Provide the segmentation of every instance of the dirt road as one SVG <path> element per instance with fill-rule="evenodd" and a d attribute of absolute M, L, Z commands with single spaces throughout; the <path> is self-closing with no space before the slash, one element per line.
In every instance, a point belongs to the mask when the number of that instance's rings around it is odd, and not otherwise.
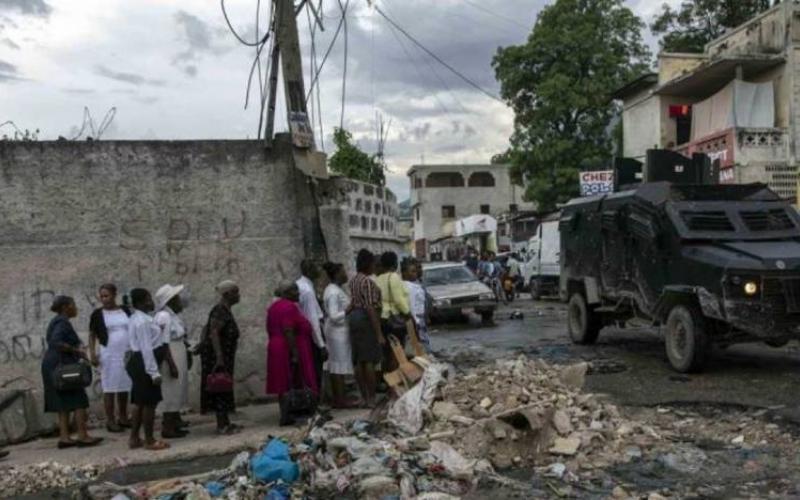
<path fill-rule="evenodd" d="M 563 305 L 555 301 L 535 302 L 524 296 L 509 306 L 502 306 L 496 315 L 495 325 L 484 327 L 474 317 L 470 323 L 451 325 L 436 325 L 432 334 L 433 350 L 459 367 L 474 365 L 490 359 L 498 359 L 521 353 L 558 363 L 567 363 L 581 360 L 592 361 L 593 369 L 587 380 L 587 389 L 594 392 L 609 393 L 619 404 L 650 406 L 675 403 L 711 403 L 770 408 L 800 424 L 800 347 L 797 343 L 778 349 L 756 344 L 740 345 L 716 351 L 709 366 L 702 374 L 678 375 L 669 366 L 661 339 L 656 329 L 648 328 L 625 329 L 609 328 L 603 330 L 595 346 L 576 346 L 571 343 L 566 333 L 566 311 Z M 510 317 L 513 311 L 523 312 L 524 319 L 513 321 Z"/>

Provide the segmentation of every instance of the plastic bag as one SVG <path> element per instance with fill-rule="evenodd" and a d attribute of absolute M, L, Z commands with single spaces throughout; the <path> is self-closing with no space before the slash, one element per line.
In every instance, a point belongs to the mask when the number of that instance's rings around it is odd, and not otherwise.
<path fill-rule="evenodd" d="M 423 412 L 431 407 L 436 394 L 436 389 L 442 381 L 447 366 L 442 364 L 433 364 L 426 369 L 420 382 L 396 401 L 390 408 L 388 414 L 389 422 L 406 434 L 415 435 L 422 429 L 424 423 Z"/>
<path fill-rule="evenodd" d="M 225 487 L 224 485 L 216 481 L 212 481 L 205 484 L 206 491 L 208 492 L 211 497 L 215 498 L 220 497 L 224 493 Z"/>
<path fill-rule="evenodd" d="M 299 476 L 299 466 L 289 457 L 289 448 L 287 444 L 278 439 L 272 439 L 265 448 L 253 456 L 250 463 L 253 475 L 256 480 L 267 483 L 275 481 L 280 479 L 287 483 L 291 483 L 297 480 Z"/>

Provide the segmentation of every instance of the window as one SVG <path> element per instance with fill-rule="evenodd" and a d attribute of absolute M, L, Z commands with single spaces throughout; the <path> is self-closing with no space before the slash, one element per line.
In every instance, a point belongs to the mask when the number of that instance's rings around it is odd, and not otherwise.
<path fill-rule="evenodd" d="M 422 183 L 422 179 L 418 177 L 414 177 L 414 188 L 417 189 L 418 189 L 423 187 Z"/>
<path fill-rule="evenodd" d="M 462 174 L 455 172 L 451 173 L 445 172 L 436 172 L 429 174 L 426 180 L 426 187 L 430 188 L 433 187 L 464 187 L 464 179 Z"/>
<path fill-rule="evenodd" d="M 480 213 L 483 214 L 490 214 L 490 205 L 480 205 Z"/>
<path fill-rule="evenodd" d="M 447 219 L 451 219 L 455 218 L 455 207 L 451 205 L 446 205 L 442 206 L 442 218 Z"/>
<path fill-rule="evenodd" d="M 357 199 L 355 205 L 355 210 L 357 211 L 361 211 L 363 206 L 362 201 L 361 199 Z"/>
<path fill-rule="evenodd" d="M 516 204 L 511 204 L 509 207 L 510 212 L 514 213 L 518 212 L 518 205 Z"/>
<path fill-rule="evenodd" d="M 420 219 L 420 210 L 419 208 L 415 208 L 414 210 L 415 214 L 415 218 L 418 222 Z"/>
<path fill-rule="evenodd" d="M 468 184 L 469 187 L 495 187 L 495 180 L 493 175 L 489 172 L 475 172 L 469 177 Z"/>

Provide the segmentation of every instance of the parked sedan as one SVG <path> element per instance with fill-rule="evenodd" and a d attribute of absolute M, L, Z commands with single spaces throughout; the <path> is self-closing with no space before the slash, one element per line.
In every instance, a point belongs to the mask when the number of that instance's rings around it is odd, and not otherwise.
<path fill-rule="evenodd" d="M 478 277 L 462 263 L 431 263 L 423 265 L 423 283 L 432 300 L 433 307 L 431 313 L 433 317 L 439 318 L 456 314 L 461 314 L 466 311 L 472 310 L 481 316 L 484 322 L 490 322 L 494 314 L 496 303 L 495 296 L 491 289 L 479 281 Z"/>

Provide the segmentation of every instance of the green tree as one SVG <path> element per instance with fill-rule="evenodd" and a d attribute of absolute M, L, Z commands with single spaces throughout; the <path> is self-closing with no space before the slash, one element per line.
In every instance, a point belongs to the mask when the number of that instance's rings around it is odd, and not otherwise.
<path fill-rule="evenodd" d="M 493 61 L 496 76 L 501 85 L 501 95 L 515 111 L 515 124 L 508 156 L 514 173 L 526 179 L 527 184 L 526 197 L 545 211 L 577 195 L 579 190 L 578 175 L 579 171 L 606 168 L 612 155 L 612 139 L 609 128 L 610 121 L 619 111 L 612 102 L 610 94 L 649 68 L 650 53 L 641 36 L 643 22 L 618 0 L 558 0 L 541 11 L 526 44 L 499 49 Z"/>
<path fill-rule="evenodd" d="M 679 52 L 702 53 L 706 44 L 724 34 L 727 29 L 739 26 L 771 6 L 770 0 L 692 0 L 682 2 L 679 8 L 675 9 L 664 3 L 661 12 L 650 25 L 653 33 L 659 35 L 664 35 L 660 43 L 662 50 L 669 52 Z"/>
<path fill-rule="evenodd" d="M 369 155 L 361 150 L 353 141 L 352 135 L 349 131 L 336 127 L 334 131 L 333 140 L 337 148 L 336 152 L 329 158 L 329 164 L 332 171 L 349 178 L 381 186 L 385 185 L 385 167 L 381 158 L 377 155 Z"/>

